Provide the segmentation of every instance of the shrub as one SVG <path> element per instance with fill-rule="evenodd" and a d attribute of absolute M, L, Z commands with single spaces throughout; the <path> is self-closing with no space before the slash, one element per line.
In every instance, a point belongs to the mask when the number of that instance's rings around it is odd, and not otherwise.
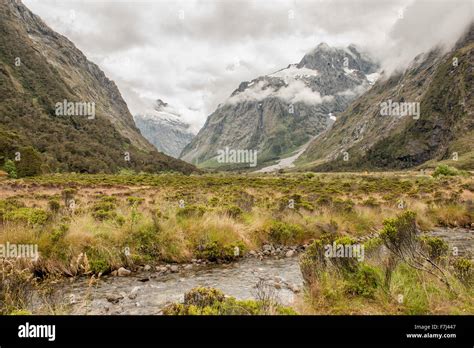
<path fill-rule="evenodd" d="M 331 204 L 332 203 L 332 199 L 331 197 L 326 195 L 323 195 L 319 197 L 316 202 L 317 204 L 323 206 L 327 206 Z"/>
<path fill-rule="evenodd" d="M 434 177 L 449 176 L 453 176 L 464 175 L 464 173 L 453 167 L 446 165 L 438 165 L 432 175 Z"/>
<path fill-rule="evenodd" d="M 469 284 L 472 282 L 474 270 L 473 264 L 471 260 L 464 258 L 456 258 L 453 263 L 452 265 L 454 269 L 454 273 L 456 277 L 462 281 L 464 283 Z"/>
<path fill-rule="evenodd" d="M 447 243 L 441 239 L 437 237 L 425 236 L 423 236 L 419 238 L 424 248 L 428 253 L 429 257 L 434 260 L 438 260 L 439 258 L 447 253 L 448 249 L 449 248 Z"/>
<path fill-rule="evenodd" d="M 221 261 L 228 262 L 233 261 L 242 256 L 245 249 L 245 245 L 240 241 L 238 241 L 226 244 L 223 244 L 223 242 L 215 240 L 212 240 L 205 243 L 198 248 L 198 253 L 197 253 L 199 257 L 210 261 Z M 235 253 L 236 247 L 239 248 L 239 252 L 237 256 Z"/>
<path fill-rule="evenodd" d="M 64 237 L 64 235 L 68 232 L 69 228 L 69 226 L 68 225 L 63 223 L 64 224 L 60 224 L 58 228 L 53 230 L 53 231 L 51 234 L 51 240 L 55 243 L 57 243 L 60 239 Z"/>
<path fill-rule="evenodd" d="M 395 218 L 391 218 L 383 220 L 383 228 L 379 235 L 387 248 L 398 255 L 402 255 L 406 253 L 410 253 L 416 246 L 416 235 L 417 231 L 415 219 L 416 215 L 413 211 L 406 211 Z"/>
<path fill-rule="evenodd" d="M 410 211 L 406 211 L 395 218 L 387 219 L 383 222 L 384 226 L 379 235 L 387 249 L 389 249 L 398 260 L 401 260 L 411 267 L 418 270 L 424 271 L 436 277 L 444 283 L 450 289 L 450 285 L 446 275 L 440 267 L 436 266 L 434 262 L 421 252 L 421 244 L 417 236 L 417 228 L 415 218 L 416 214 Z M 442 248 L 438 245 L 435 246 Z"/>
<path fill-rule="evenodd" d="M 252 300 L 238 300 L 233 297 L 227 297 L 219 290 L 211 288 L 194 288 L 185 294 L 184 303 L 176 303 L 168 306 L 163 309 L 163 315 L 254 315 L 269 314 L 292 315 L 298 314 L 293 309 L 279 305 L 272 309 L 273 313 L 269 313 L 260 301 Z"/>
<path fill-rule="evenodd" d="M 112 256 L 110 253 L 103 249 L 96 247 L 89 247 L 86 252 L 87 256 L 89 269 L 87 270 L 95 274 L 106 273 L 110 272 L 112 268 L 111 262 Z"/>
<path fill-rule="evenodd" d="M 15 210 L 10 211 L 4 214 L 4 220 L 26 223 L 30 225 L 41 225 L 45 224 L 50 217 L 48 213 L 43 210 L 39 208 L 32 208 L 22 207 L 24 208 L 19 208 Z"/>
<path fill-rule="evenodd" d="M 41 154 L 32 147 L 24 147 L 19 149 L 21 156 L 21 160 L 17 162 L 17 173 L 18 177 L 24 177 L 33 176 L 41 174 L 41 168 L 43 161 L 41 157 Z"/>
<path fill-rule="evenodd" d="M 11 199 L 1 200 L 0 201 L 0 219 L 5 219 L 4 217 L 6 213 L 19 208 L 25 207 L 25 205 L 21 202 L 15 199 Z"/>
<path fill-rule="evenodd" d="M 343 200 L 338 198 L 333 201 L 333 205 L 336 210 L 342 211 L 347 213 L 352 211 L 354 206 L 354 202 L 351 200 Z"/>
<path fill-rule="evenodd" d="M 48 206 L 50 211 L 54 213 L 57 213 L 60 209 L 60 204 L 58 200 L 56 199 L 52 199 L 48 201 Z"/>
<path fill-rule="evenodd" d="M 92 212 L 92 216 L 97 220 L 99 221 L 112 220 L 116 218 L 117 217 L 117 213 L 115 211 L 101 210 L 97 210 Z"/>
<path fill-rule="evenodd" d="M 189 305 L 194 305 L 200 307 L 210 306 L 216 302 L 221 302 L 225 299 L 225 295 L 219 290 L 212 288 L 197 287 L 191 290 L 184 295 L 184 304 Z"/>
<path fill-rule="evenodd" d="M 137 250 L 140 255 L 146 256 L 150 258 L 159 258 L 160 254 L 159 232 L 154 225 L 146 225 L 133 232 L 130 236 L 130 243 L 137 245 Z"/>
<path fill-rule="evenodd" d="M 348 257 L 348 255 L 344 255 L 344 257 L 332 257 L 330 260 L 332 264 L 345 274 L 353 272 L 357 270 L 359 262 L 355 255 L 351 255 L 354 257 Z M 343 237 L 335 240 L 331 246 L 336 249 L 332 252 L 337 252 L 337 248 L 342 247 L 349 246 L 351 247 L 355 245 L 355 241 L 349 237 Z"/>
<path fill-rule="evenodd" d="M 306 283 L 312 283 L 315 279 L 320 277 L 321 275 L 326 269 L 328 261 L 325 255 L 324 245 L 323 240 L 317 239 L 307 248 L 305 252 L 301 257 L 299 262 L 302 275 Z"/>
<path fill-rule="evenodd" d="M 363 205 L 371 208 L 375 208 L 380 206 L 380 203 L 373 197 L 369 197 L 362 203 Z"/>
<path fill-rule="evenodd" d="M 115 203 L 115 197 L 103 197 L 100 201 L 95 203 L 92 207 L 92 215 L 97 221 L 111 220 L 117 217 L 117 213 L 115 211 L 116 207 Z"/>
<path fill-rule="evenodd" d="M 6 160 L 4 165 L 3 168 L 6 173 L 7 173 L 9 178 L 17 178 L 17 170 L 15 164 L 12 160 Z"/>
<path fill-rule="evenodd" d="M 233 205 L 226 207 L 224 211 L 225 211 L 226 214 L 233 218 L 237 218 L 241 216 L 243 213 L 242 209 L 240 207 Z"/>
<path fill-rule="evenodd" d="M 199 217 L 203 216 L 206 210 L 205 207 L 197 205 L 190 205 L 183 208 L 180 208 L 176 214 L 177 217 L 182 218 Z"/>
<path fill-rule="evenodd" d="M 296 224 L 291 224 L 278 221 L 274 221 L 271 225 L 269 229 L 269 236 L 271 240 L 275 243 L 280 244 L 289 244 L 294 243 L 299 240 L 300 240 L 304 233 L 304 231 L 302 227 Z"/>
<path fill-rule="evenodd" d="M 346 284 L 346 289 L 347 293 L 354 295 L 359 295 L 364 297 L 373 298 L 376 290 L 380 283 L 379 277 L 377 271 L 372 267 L 368 265 L 364 264 L 360 264 L 356 272 L 350 275 Z"/>
<path fill-rule="evenodd" d="M 129 206 L 137 206 L 143 203 L 144 202 L 144 198 L 131 196 L 129 197 L 127 197 L 127 202 Z"/>

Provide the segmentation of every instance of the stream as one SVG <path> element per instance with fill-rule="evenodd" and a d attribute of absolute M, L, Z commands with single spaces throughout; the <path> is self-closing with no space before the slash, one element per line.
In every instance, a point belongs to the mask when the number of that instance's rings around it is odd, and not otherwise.
<path fill-rule="evenodd" d="M 72 314 L 88 314 L 92 315 L 109 314 L 159 314 L 163 307 L 173 302 L 182 302 L 184 298 L 184 293 L 197 286 L 214 287 L 219 289 L 228 295 L 241 299 L 251 299 L 255 297 L 255 286 L 262 278 L 275 287 L 275 294 L 281 304 L 289 304 L 293 301 L 295 294 L 294 290 L 298 291 L 302 286 L 302 278 L 298 263 L 298 257 L 276 259 L 270 258 L 261 260 L 257 258 L 248 258 L 236 263 L 214 266 L 205 266 L 201 269 L 172 273 L 153 277 L 153 272 L 141 272 L 128 277 L 104 277 L 95 285 L 89 287 L 87 278 L 74 281 L 65 292 L 72 304 Z"/>
<path fill-rule="evenodd" d="M 175 273 L 159 274 L 153 271 L 133 273 L 127 277 L 106 276 L 102 278 L 93 285 L 89 286 L 89 279 L 82 277 L 71 282 L 64 282 L 61 291 L 70 303 L 71 314 L 86 314 L 93 315 L 112 314 L 160 314 L 163 307 L 173 302 L 182 302 L 184 298 L 184 293 L 193 288 L 199 286 L 218 288 L 226 294 L 241 299 L 254 299 L 256 295 L 256 284 L 262 279 L 274 289 L 276 298 L 281 304 L 290 305 L 294 300 L 297 293 L 302 289 L 303 281 L 298 262 L 299 256 L 277 258 L 271 257 L 261 259 L 257 257 L 247 257 L 240 261 L 230 264 L 198 266 Z M 459 228 L 437 228 L 428 234 L 445 239 L 450 247 L 457 247 L 460 255 L 472 258 L 474 247 L 474 230 Z"/>

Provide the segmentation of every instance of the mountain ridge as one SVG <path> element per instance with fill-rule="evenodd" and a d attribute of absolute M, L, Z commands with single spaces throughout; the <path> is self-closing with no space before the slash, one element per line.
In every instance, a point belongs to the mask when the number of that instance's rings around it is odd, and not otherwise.
<path fill-rule="evenodd" d="M 222 104 L 207 118 L 206 122 L 194 139 L 183 150 L 180 157 L 189 162 L 205 167 L 235 168 L 232 164 L 218 164 L 215 160 L 218 150 L 226 147 L 244 150 L 258 150 L 259 166 L 272 163 L 296 150 L 328 127 L 333 122 L 332 115 L 344 110 L 350 101 L 364 90 L 370 88 L 371 83 L 365 74 L 374 73 L 378 67 L 376 63 L 347 49 L 335 48 L 328 49 L 324 46 L 319 45 L 303 57 L 299 63 L 289 65 L 270 74 L 261 76 L 249 81 L 242 81 L 226 101 Z"/>
<path fill-rule="evenodd" d="M 116 85 L 69 40 L 51 29 L 38 17 L 20 2 L 3 0 L 0 5 L 0 93 L 3 97 L 0 103 L 0 163 L 13 158 L 17 152 L 34 151 L 36 157 L 41 158 L 42 166 L 36 172 L 74 171 L 95 173 L 100 172 L 116 172 L 122 168 L 150 171 L 175 170 L 189 173 L 193 171 L 194 167 L 160 153 L 141 135 Z M 95 113 L 92 118 L 81 115 L 58 115 L 56 105 L 65 101 L 72 103 L 93 103 Z"/>
<path fill-rule="evenodd" d="M 472 92 L 474 57 L 474 25 L 471 26 L 450 52 L 444 53 L 438 48 L 417 56 L 405 72 L 394 74 L 388 78 L 379 80 L 374 87 L 356 100 L 340 116 L 331 129 L 313 142 L 295 163 L 305 169 L 321 171 L 372 169 L 401 169 L 415 167 L 434 160 L 439 161 L 448 160 L 452 165 L 464 168 L 472 167 L 474 163 L 473 148 L 468 139 L 474 135 Z M 394 117 L 381 115 L 381 106 L 389 101 L 399 103 L 418 103 L 420 110 L 418 117 Z M 462 160 L 449 160 L 460 156 Z"/>
<path fill-rule="evenodd" d="M 184 122 L 181 118 L 178 111 L 173 108 L 168 104 L 158 99 L 152 109 L 134 115 L 134 119 L 143 136 L 155 146 L 160 151 L 172 157 L 178 158 L 182 150 L 192 139 L 194 135 L 190 130 L 190 125 Z"/>

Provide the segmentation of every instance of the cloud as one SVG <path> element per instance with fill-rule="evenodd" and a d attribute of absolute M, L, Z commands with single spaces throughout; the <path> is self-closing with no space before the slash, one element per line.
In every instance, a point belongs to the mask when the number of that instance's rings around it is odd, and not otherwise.
<path fill-rule="evenodd" d="M 242 81 L 248 81 L 263 75 L 269 74 L 301 59 L 303 55 L 324 41 L 333 46 L 346 46 L 353 42 L 381 60 L 387 72 L 402 67 L 420 52 L 428 50 L 439 42 L 452 43 L 473 16 L 471 0 L 280 0 L 266 1 L 244 0 L 222 1 L 176 0 L 139 1 L 83 0 L 62 1 L 54 0 L 24 0 L 25 4 L 55 30 L 69 38 L 117 84 L 132 113 L 136 113 L 148 107 L 153 100 L 161 99 L 183 111 L 183 120 L 192 124 L 193 128 L 199 128 L 220 103 L 224 102 Z M 303 88 L 300 99 L 312 99 Z"/>
<path fill-rule="evenodd" d="M 436 46 L 442 48 L 445 52 L 452 48 L 470 24 L 474 22 L 474 3 L 470 0 L 452 0 L 448 1 L 436 0 L 417 0 L 408 5 L 400 14 L 399 18 L 387 34 L 387 40 L 372 47 L 372 53 L 380 58 L 387 74 L 406 68 L 413 59 L 418 54 L 427 52 Z"/>
<path fill-rule="evenodd" d="M 291 104 L 302 102 L 309 104 L 320 104 L 324 102 L 330 102 L 335 98 L 332 96 L 321 96 L 319 92 L 314 91 L 305 84 L 302 80 L 292 79 L 290 78 L 285 86 L 277 88 L 269 84 L 267 80 L 258 81 L 243 91 L 227 99 L 226 103 L 231 104 L 248 101 L 260 101 L 266 98 L 271 97 L 279 98 L 284 100 Z"/>

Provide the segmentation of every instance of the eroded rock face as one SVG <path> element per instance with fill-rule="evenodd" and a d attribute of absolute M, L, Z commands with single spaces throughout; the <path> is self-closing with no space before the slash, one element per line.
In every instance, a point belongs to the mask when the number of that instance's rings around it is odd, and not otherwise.
<path fill-rule="evenodd" d="M 272 74 L 262 76 L 248 82 L 242 82 L 229 98 L 212 113 L 199 133 L 183 150 L 181 158 L 191 163 L 198 164 L 204 167 L 217 166 L 224 167 L 233 165 L 219 163 L 216 158 L 218 151 L 227 148 L 241 150 L 258 150 L 258 166 L 267 162 L 278 159 L 292 152 L 329 127 L 337 114 L 345 110 L 349 102 L 371 86 L 378 66 L 369 58 L 360 54 L 354 46 L 343 49 L 330 47 L 325 44 L 321 44 L 304 56 L 300 63 L 291 65 Z"/>

